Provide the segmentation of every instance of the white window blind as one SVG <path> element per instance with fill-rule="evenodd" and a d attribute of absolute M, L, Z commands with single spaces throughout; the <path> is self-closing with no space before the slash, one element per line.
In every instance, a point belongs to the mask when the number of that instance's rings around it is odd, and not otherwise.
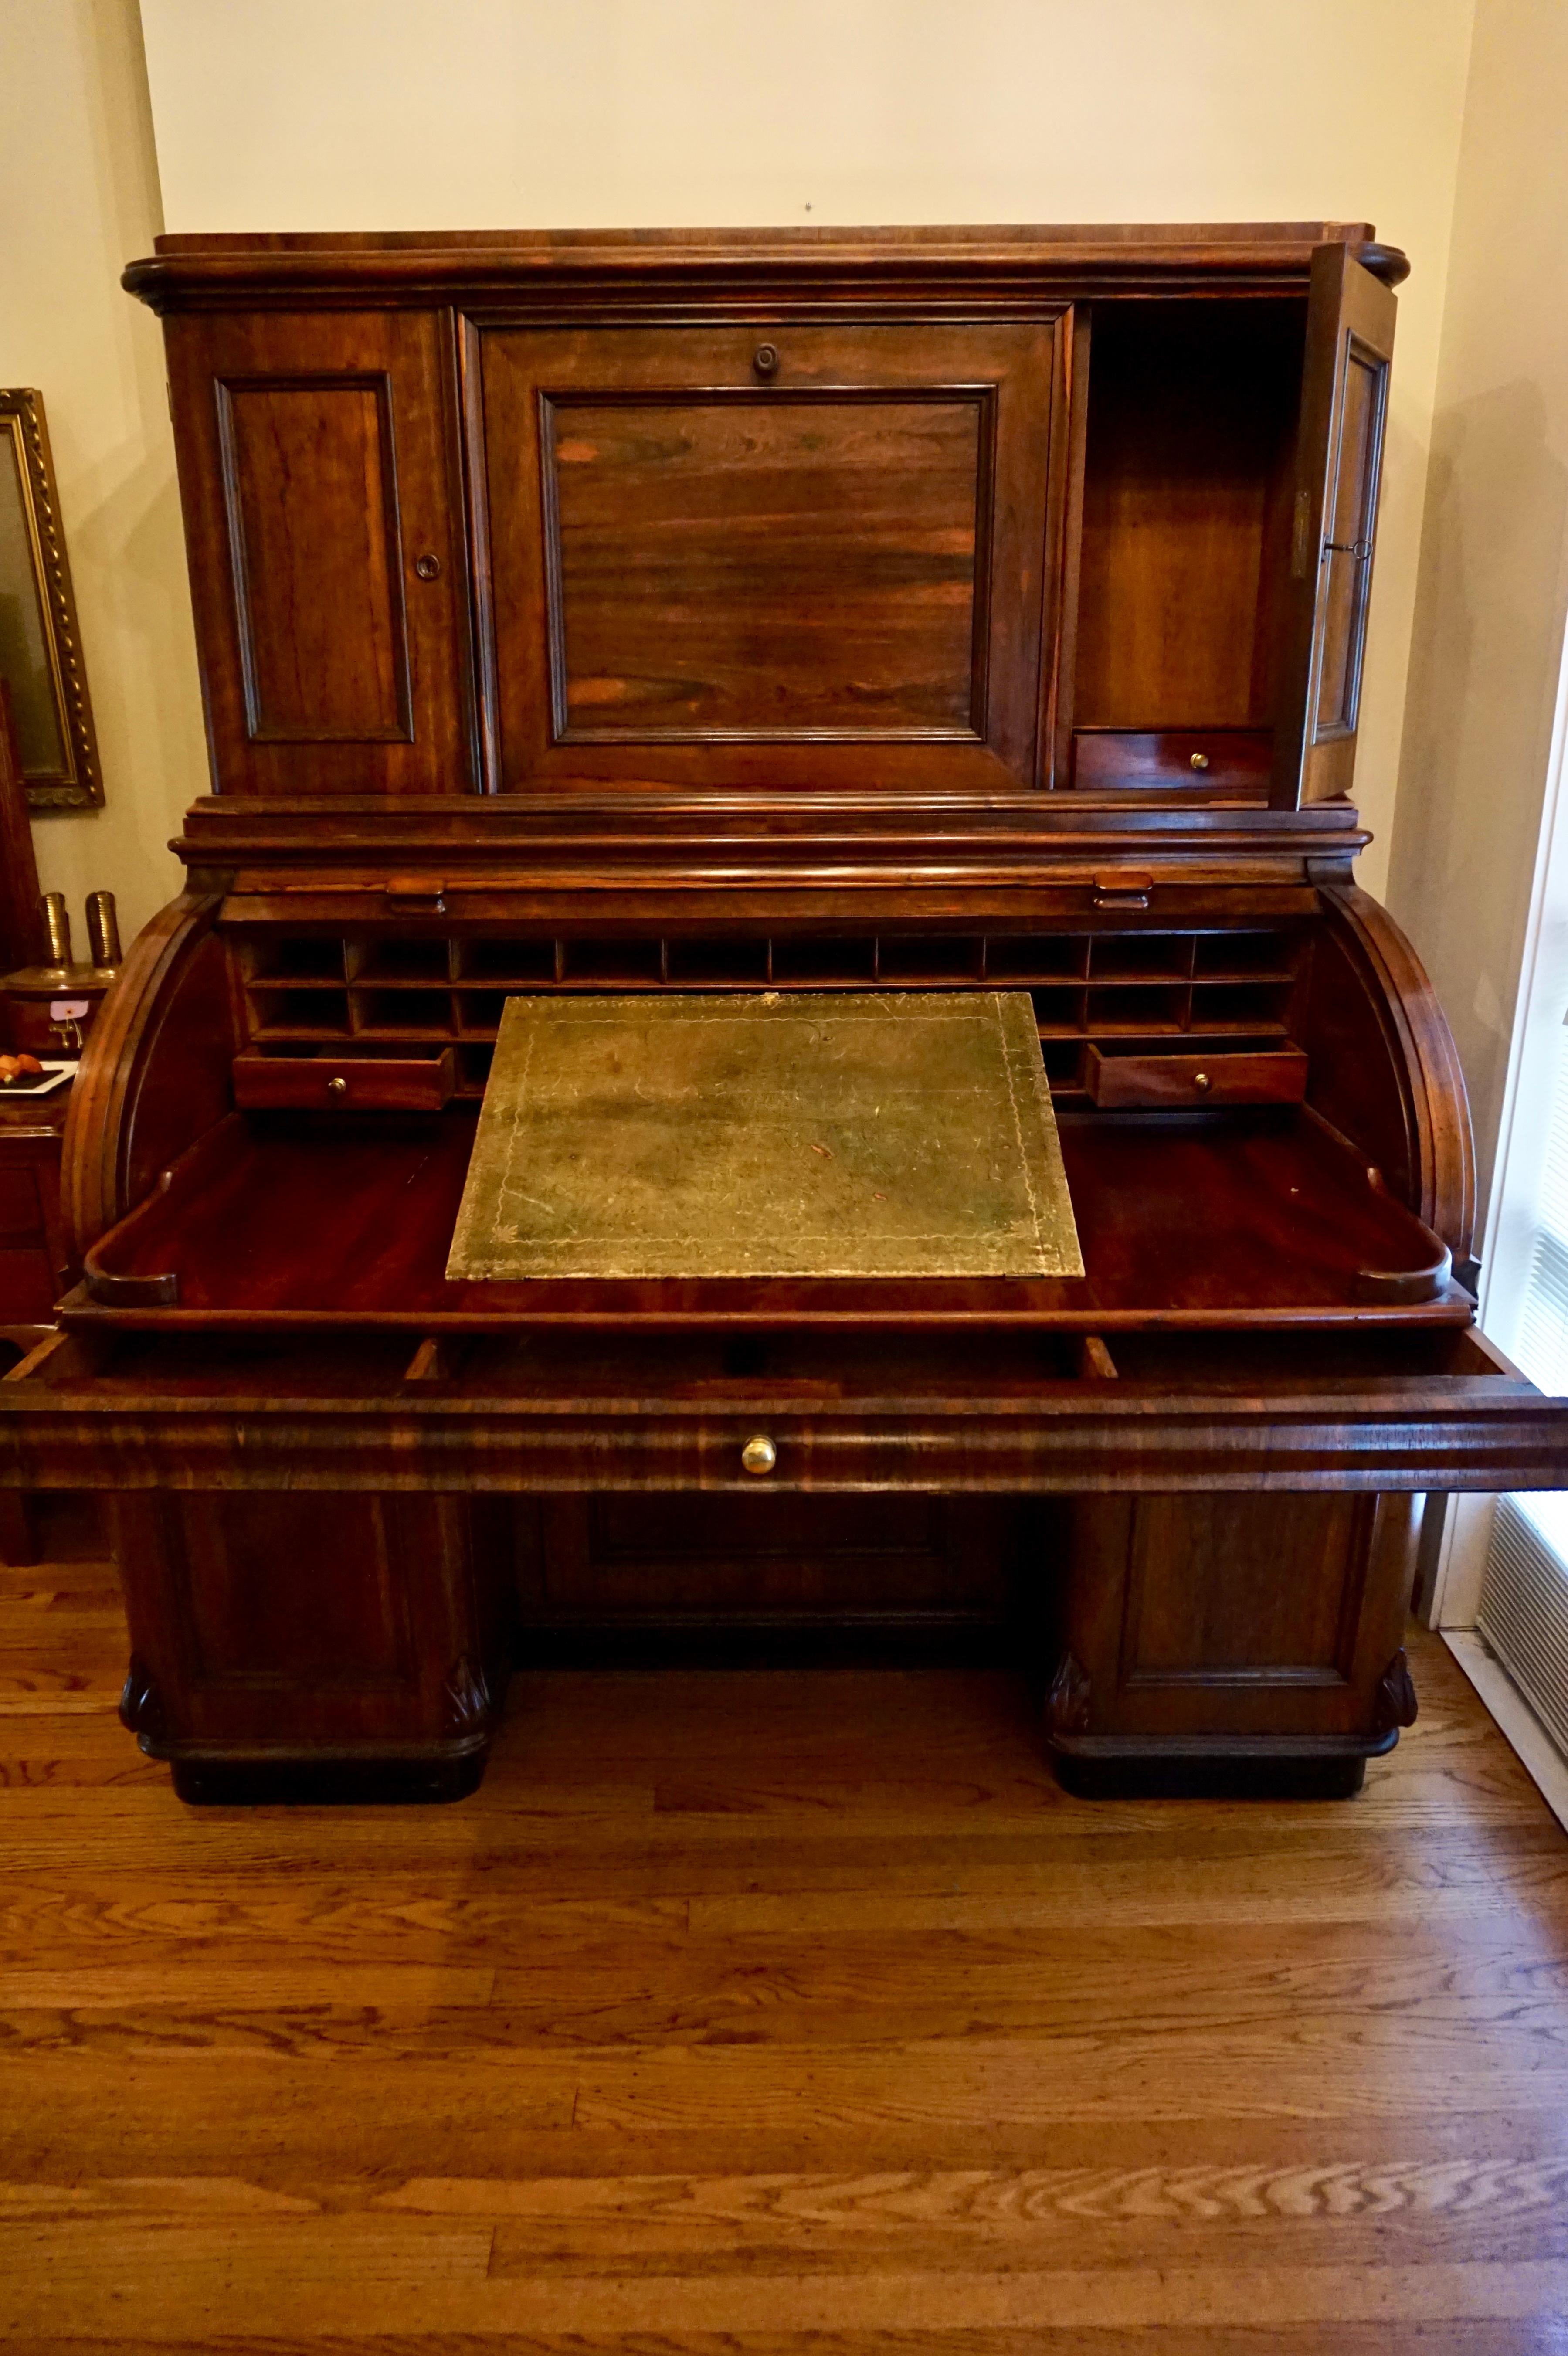
<path fill-rule="evenodd" d="M 1535 1234 L 1518 1311 L 1518 1336 L 1514 1354 L 1521 1368 L 1538 1387 L 1554 1396 L 1568 1396 L 1568 1033 L 1559 1025 L 1543 1160 L 1535 1203 Z M 1520 1504 L 1568 1567 L 1568 1492 L 1547 1492 L 1520 1499 Z"/>
<path fill-rule="evenodd" d="M 1483 1324 L 1534 1383 L 1553 1397 L 1568 1396 L 1568 808 L 1562 789 L 1568 730 L 1568 664 L 1559 694 L 1487 1248 L 1482 1306 Z M 1501 1497 L 1491 1521 L 1475 1615 L 1477 1628 L 1564 1754 L 1568 1752 L 1568 1492 Z"/>
<path fill-rule="evenodd" d="M 1563 1751 L 1568 1754 L 1568 1492 L 1544 1492 L 1501 1498 L 1491 1526 L 1477 1614 L 1478 1629 Z M 1568 1395 L 1568 1036 L 1559 1025 L 1557 1068 L 1552 1079 L 1544 1157 L 1535 1197 L 1535 1234 L 1518 1303 L 1518 1328 L 1514 1354 L 1522 1370 L 1541 1387 L 1556 1396 Z"/>

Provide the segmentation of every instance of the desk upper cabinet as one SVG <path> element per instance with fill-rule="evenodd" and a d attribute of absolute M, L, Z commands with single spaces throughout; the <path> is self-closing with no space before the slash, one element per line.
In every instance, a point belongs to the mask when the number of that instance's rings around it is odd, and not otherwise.
<path fill-rule="evenodd" d="M 1404 263 L 1361 228 L 1293 225 L 1219 231 L 910 231 L 451 240 L 167 240 L 130 282 L 164 309 L 218 789 L 263 797 L 703 793 L 887 798 L 1156 795 L 1284 807 L 1348 792 L 1395 305 L 1388 285 Z"/>

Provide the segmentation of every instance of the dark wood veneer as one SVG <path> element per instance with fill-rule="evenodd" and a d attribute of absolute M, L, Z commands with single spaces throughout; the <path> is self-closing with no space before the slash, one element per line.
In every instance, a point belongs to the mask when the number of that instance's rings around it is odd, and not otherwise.
<path fill-rule="evenodd" d="M 0 1486 L 99 1489 L 113 1501 L 134 1649 L 124 1714 L 188 1794 L 459 1793 L 483 1764 L 516 1620 L 541 1643 L 843 1631 L 944 1643 L 999 1624 L 1036 1664 L 1058 1767 L 1074 1783 L 1226 1774 L 1347 1793 L 1414 1708 L 1401 1647 L 1416 1493 L 1568 1480 L 1568 1405 L 1544 1398 L 1478 1336 L 1451 1265 L 1469 1253 L 1475 1181 L 1462 1079 L 1444 1018 L 1409 944 L 1355 884 L 1351 764 L 1399 257 L 1362 223 L 1209 228 L 169 239 L 126 282 L 165 314 L 216 789 L 186 820 L 189 890 L 141 937 L 90 1041 L 67 1137 L 66 1203 L 84 1272 L 55 1334 L 0 1384 Z M 1087 1273 L 1073 1282 L 450 1284 L 444 1269 L 478 1105 L 508 991 L 1026 990 L 1058 1110 Z"/>

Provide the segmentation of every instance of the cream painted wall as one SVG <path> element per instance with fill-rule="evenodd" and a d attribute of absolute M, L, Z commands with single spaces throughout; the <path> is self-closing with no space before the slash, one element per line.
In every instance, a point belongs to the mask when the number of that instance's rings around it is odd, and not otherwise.
<path fill-rule="evenodd" d="M 1479 0 L 1459 169 L 1448 300 L 1442 346 L 1390 905 L 1421 948 L 1455 1033 L 1470 1087 L 1483 1179 L 1489 1174 L 1503 1094 L 1568 607 L 1568 10 L 1560 0 Z"/>
<path fill-rule="evenodd" d="M 207 766 L 158 325 L 118 290 L 119 271 L 162 227 L 135 0 L 0 0 L 0 383 L 39 387 L 45 399 L 107 798 L 102 812 L 49 814 L 33 825 L 42 884 L 68 893 L 78 950 L 85 955 L 83 896 L 96 887 L 116 890 L 126 939 L 177 888 L 180 871 L 166 846 L 187 803 L 207 788 Z"/>
<path fill-rule="evenodd" d="M 822 222 L 1367 218 L 1412 253 L 1415 272 L 1403 293 L 1358 784 L 1358 800 L 1380 839 L 1362 866 L 1366 883 L 1380 887 L 1395 788 L 1450 223 L 1474 0 L 141 0 L 167 226 L 184 230 Z"/>

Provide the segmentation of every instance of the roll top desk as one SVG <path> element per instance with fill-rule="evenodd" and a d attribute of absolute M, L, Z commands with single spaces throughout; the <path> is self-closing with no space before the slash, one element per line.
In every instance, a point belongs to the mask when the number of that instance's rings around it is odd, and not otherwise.
<path fill-rule="evenodd" d="M 63 1186 L 81 1276 L 53 1335 L 0 1387 L 0 1482 L 104 1493 L 131 1623 L 124 1719 L 192 1799 L 306 1789 L 456 1794 L 478 1780 L 513 1655 L 590 1636 L 639 1652 L 670 1630 L 959 1636 L 1010 1624 L 1038 1675 L 1046 1741 L 1069 1781 L 1230 1774 L 1343 1793 L 1414 1712 L 1401 1643 L 1421 1493 L 1560 1485 L 1565 1419 L 1477 1333 L 1467 1290 L 1474 1186 L 1465 1091 L 1447 1027 L 1410 946 L 1352 878 L 1363 835 L 1349 800 L 1398 282 L 1406 265 L 1363 224 L 1199 229 L 164 239 L 125 284 L 163 315 L 215 789 L 186 821 L 187 889 L 140 937 L 90 1042 L 71 1108 Z M 1027 991 L 1036 1008 L 1088 1272 L 1079 1280 L 449 1281 L 444 1267 L 501 1010 L 509 992 L 826 991 Z"/>

